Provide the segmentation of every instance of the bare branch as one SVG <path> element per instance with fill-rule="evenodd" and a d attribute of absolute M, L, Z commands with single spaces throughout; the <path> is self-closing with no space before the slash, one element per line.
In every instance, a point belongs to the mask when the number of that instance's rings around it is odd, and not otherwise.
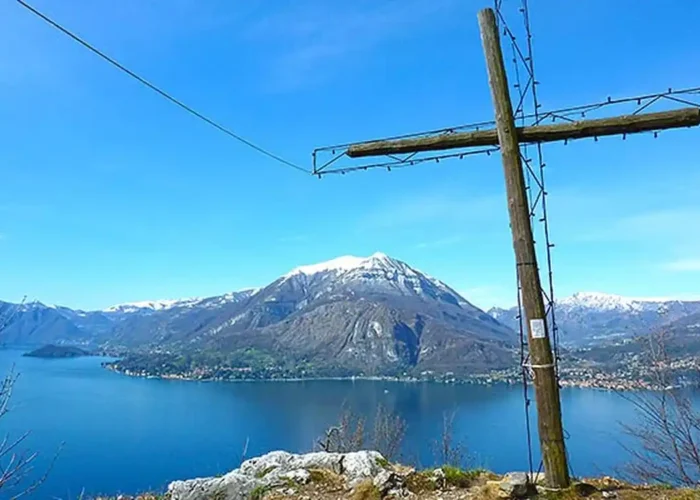
<path fill-rule="evenodd" d="M 666 347 L 668 336 L 662 331 L 649 336 L 646 356 L 650 367 L 653 385 L 659 389 L 655 392 L 619 393 L 622 397 L 632 404 L 639 422 L 632 424 L 622 424 L 622 431 L 635 440 L 635 445 L 623 446 L 632 457 L 632 462 L 625 471 L 635 479 L 650 483 L 664 483 L 680 485 L 696 486 L 700 480 L 700 416 L 693 406 L 685 390 L 674 386 L 674 378 Z"/>
<path fill-rule="evenodd" d="M 44 474 L 36 480 L 31 479 L 34 468 L 34 463 L 38 456 L 37 452 L 20 450 L 21 445 L 26 441 L 31 432 L 27 431 L 18 437 L 11 440 L 9 435 L 5 435 L 0 442 L 0 496 L 14 500 L 31 494 L 43 483 L 53 467 L 61 448 L 56 453 Z M 10 411 L 10 401 L 18 375 L 13 366 L 9 373 L 0 382 L 0 419 Z"/>
<path fill-rule="evenodd" d="M 466 467 L 469 460 L 467 449 L 462 443 L 455 442 L 454 433 L 454 423 L 456 416 L 456 411 L 452 411 L 443 413 L 443 426 L 440 438 L 433 443 L 433 452 L 436 463 L 443 465 L 449 465 L 460 468 Z"/>
<path fill-rule="evenodd" d="M 338 424 L 327 429 L 324 435 L 317 442 L 317 447 L 323 451 L 330 452 L 345 453 L 365 449 L 365 445 L 381 453 L 388 461 L 397 457 L 401 451 L 407 426 L 405 420 L 380 406 L 375 416 L 371 433 L 368 433 L 365 417 L 360 416 L 348 409 L 342 409 Z"/>
<path fill-rule="evenodd" d="M 17 494 L 9 500 L 16 500 L 35 491 L 39 486 L 45 482 L 48 476 L 52 470 L 59 455 L 63 447 L 63 442 L 54 455 L 49 465 L 42 476 L 38 479 L 33 482 L 27 487 Z M 36 452 L 34 455 L 36 456 Z"/>

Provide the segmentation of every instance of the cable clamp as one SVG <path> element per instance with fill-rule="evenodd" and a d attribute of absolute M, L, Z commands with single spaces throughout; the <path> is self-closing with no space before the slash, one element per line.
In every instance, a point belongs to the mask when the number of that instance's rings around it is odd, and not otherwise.
<path fill-rule="evenodd" d="M 523 366 L 528 368 L 535 369 L 546 369 L 555 367 L 555 363 L 551 363 L 547 364 L 536 365 L 530 364 L 523 364 Z"/>

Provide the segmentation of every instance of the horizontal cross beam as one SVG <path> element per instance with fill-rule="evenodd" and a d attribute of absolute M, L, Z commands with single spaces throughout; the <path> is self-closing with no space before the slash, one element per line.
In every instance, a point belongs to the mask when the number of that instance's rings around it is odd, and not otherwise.
<path fill-rule="evenodd" d="M 625 134 L 629 134 L 675 128 L 690 127 L 700 125 L 700 108 L 684 108 L 678 110 L 586 120 L 557 124 L 517 127 L 517 135 L 519 143 L 538 143 Z M 374 141 L 352 144 L 347 149 L 347 156 L 354 158 L 382 155 L 444 150 L 451 149 L 490 146 L 498 146 L 499 142 L 496 129 L 463 132 L 416 138 Z"/>

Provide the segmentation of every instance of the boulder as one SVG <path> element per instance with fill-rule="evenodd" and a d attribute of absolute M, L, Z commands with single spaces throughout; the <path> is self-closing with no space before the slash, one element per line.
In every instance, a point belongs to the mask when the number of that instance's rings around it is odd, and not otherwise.
<path fill-rule="evenodd" d="M 221 477 L 200 478 L 183 481 L 174 481 L 167 487 L 171 500 L 197 500 L 211 498 L 223 500 L 243 500 L 248 498 L 253 490 L 288 485 L 290 480 L 301 485 L 309 482 L 311 477 L 310 470 L 320 469 L 333 471 L 343 477 L 348 488 L 352 488 L 367 478 L 373 479 L 386 471 L 380 464 L 386 463 L 382 455 L 374 451 L 364 451 L 348 453 L 336 453 L 318 452 L 298 455 L 282 451 L 275 451 L 260 457 L 250 459 L 242 463 L 239 468 Z M 395 481 L 396 475 L 388 476 L 384 473 L 383 478 L 388 483 Z"/>
<path fill-rule="evenodd" d="M 182 481 L 175 481 L 169 484 L 168 491 L 172 500 L 200 500 L 208 498 L 220 498 L 223 500 L 242 500 L 248 498 L 253 490 L 261 484 L 256 479 L 245 476 L 236 471 L 233 471 L 219 478 L 200 478 Z"/>
<path fill-rule="evenodd" d="M 437 489 L 441 489 L 445 488 L 446 484 L 446 477 L 444 471 L 440 468 L 433 471 L 430 477 L 431 483 L 432 481 Z"/>
<path fill-rule="evenodd" d="M 544 472 L 535 472 L 537 473 L 532 473 L 530 476 L 530 482 L 533 484 L 544 484 L 545 482 L 546 477 Z"/>
<path fill-rule="evenodd" d="M 403 478 L 394 472 L 386 470 L 382 470 L 374 477 L 373 484 L 378 489 L 382 496 L 387 495 L 392 489 L 395 493 L 399 490 L 403 488 L 404 484 Z"/>
<path fill-rule="evenodd" d="M 340 460 L 342 467 L 340 472 L 346 479 L 350 487 L 353 487 L 367 478 L 372 478 L 385 469 L 379 464 L 387 462 L 381 454 L 375 451 L 362 451 L 343 454 Z"/>
<path fill-rule="evenodd" d="M 528 493 L 528 478 L 526 473 L 518 472 L 505 474 L 499 485 L 500 491 L 505 498 L 518 498 L 525 497 Z"/>

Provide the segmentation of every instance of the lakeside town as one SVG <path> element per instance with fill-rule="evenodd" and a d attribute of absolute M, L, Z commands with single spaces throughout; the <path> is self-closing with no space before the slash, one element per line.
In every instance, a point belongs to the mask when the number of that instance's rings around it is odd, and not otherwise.
<path fill-rule="evenodd" d="M 341 372 L 332 373 L 327 371 L 310 369 L 308 365 L 302 368 L 296 367 L 292 368 L 270 365 L 263 367 L 234 367 L 222 365 L 202 365 L 187 367 L 164 361 L 162 353 L 155 358 L 144 356 L 134 357 L 126 356 L 121 360 L 102 363 L 105 368 L 128 376 L 177 380 L 216 381 L 292 381 L 315 380 L 375 380 L 405 382 L 425 382 L 486 385 L 504 384 L 511 385 L 522 384 L 524 373 L 517 367 L 505 370 L 493 370 L 486 373 L 468 374 L 459 374 L 449 371 L 441 373 L 430 370 L 379 375 L 369 375 L 361 373 Z M 613 368 L 593 365 L 578 358 L 565 358 L 559 364 L 560 386 L 621 391 L 648 390 L 660 390 L 673 386 L 696 386 L 700 380 L 700 360 L 693 355 L 654 365 L 649 364 L 642 356 L 628 356 Z M 659 376 L 661 370 L 664 374 L 663 378 Z"/>

